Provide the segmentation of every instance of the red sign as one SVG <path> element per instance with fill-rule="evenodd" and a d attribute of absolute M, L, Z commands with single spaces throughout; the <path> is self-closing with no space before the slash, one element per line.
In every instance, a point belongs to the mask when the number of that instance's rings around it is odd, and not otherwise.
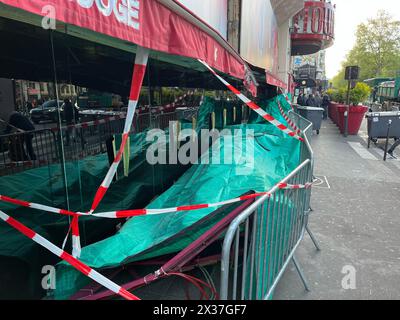
<path fill-rule="evenodd" d="M 331 3 L 329 3 L 322 1 L 305 1 L 305 8 L 301 11 L 294 17 L 295 31 L 296 34 L 307 34 L 322 35 L 327 38 L 334 38 L 334 8 Z"/>

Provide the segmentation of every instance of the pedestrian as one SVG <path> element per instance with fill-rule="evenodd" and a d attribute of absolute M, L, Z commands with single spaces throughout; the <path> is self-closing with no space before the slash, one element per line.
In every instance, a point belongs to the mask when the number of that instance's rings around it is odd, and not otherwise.
<path fill-rule="evenodd" d="M 306 102 L 306 105 L 312 107 L 316 107 L 316 100 L 313 94 L 310 94 L 309 97 Z"/>
<path fill-rule="evenodd" d="M 64 118 L 66 122 L 67 126 L 66 135 L 66 145 L 70 145 L 70 137 L 73 130 L 73 126 L 78 122 L 79 118 L 79 110 L 74 106 L 70 100 L 71 99 L 66 98 L 64 101 L 63 107 L 64 111 Z"/>
<path fill-rule="evenodd" d="M 322 104 L 322 108 L 324 109 L 323 118 L 325 120 L 327 119 L 328 115 L 328 109 L 330 101 L 329 95 L 325 92 L 323 95 Z"/>
<path fill-rule="evenodd" d="M 303 94 L 301 106 L 307 106 L 307 99 L 308 99 L 306 94 L 304 92 Z"/>
<path fill-rule="evenodd" d="M 298 105 L 303 106 L 304 102 L 304 97 L 303 93 L 300 93 L 297 99 L 297 103 Z"/>
<path fill-rule="evenodd" d="M 321 96 L 319 92 L 317 92 L 315 96 L 316 107 L 320 108 L 322 105 L 322 100 Z"/>
<path fill-rule="evenodd" d="M 13 128 L 15 128 L 24 134 L 21 136 L 16 136 L 15 144 L 22 146 L 18 151 L 21 151 L 21 155 L 17 153 L 17 148 L 15 153 L 10 155 L 15 161 L 22 160 L 22 161 L 27 160 L 25 153 L 23 149 L 24 142 L 29 156 L 32 161 L 36 160 L 37 158 L 34 152 L 33 147 L 32 141 L 34 136 L 32 132 L 36 129 L 27 116 L 25 116 L 18 112 L 13 112 L 9 118 L 8 124 L 5 130 L 5 134 L 10 134 Z M 19 138 L 22 137 L 22 139 Z"/>

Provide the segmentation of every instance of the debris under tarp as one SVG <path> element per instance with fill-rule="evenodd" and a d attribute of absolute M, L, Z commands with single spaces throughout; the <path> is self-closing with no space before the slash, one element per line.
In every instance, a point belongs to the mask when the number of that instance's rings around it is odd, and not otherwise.
<path fill-rule="evenodd" d="M 219 158 L 224 159 L 223 154 L 226 147 L 231 146 L 234 154 L 239 155 L 238 160 L 231 164 L 205 164 L 195 164 L 169 189 L 150 204 L 147 208 L 164 208 L 221 201 L 239 196 L 251 190 L 258 191 L 267 191 L 292 171 L 299 165 L 300 141 L 294 139 L 263 120 L 262 124 L 257 123 L 259 119 L 254 119 L 253 123 L 229 126 L 225 129 L 231 130 L 233 137 L 248 143 L 241 149 L 232 143 L 235 139 L 220 138 L 218 147 L 213 149 L 211 159 Z M 216 209 L 210 208 L 195 211 L 190 211 L 158 215 L 150 215 L 135 217 L 127 221 L 124 225 L 115 235 L 104 240 L 86 247 L 82 251 L 81 260 L 92 267 L 101 269 L 115 267 L 135 261 L 143 260 L 175 252 L 181 250 L 208 229 L 200 229 L 190 233 L 185 237 L 175 237 Z M 57 278 L 55 294 L 56 299 L 65 299 L 87 284 L 88 280 L 67 264 L 63 262 L 57 266 Z M 286 123 L 279 112 L 276 99 L 260 104 L 267 112 L 280 121 Z M 205 99 L 200 111 L 199 123 L 207 119 L 206 115 L 213 110 L 216 104 L 213 99 Z M 245 158 L 247 146 L 254 151 L 254 161 L 248 161 L 242 162 Z M 287 110 L 291 108 L 284 98 L 280 96 L 281 105 Z"/>

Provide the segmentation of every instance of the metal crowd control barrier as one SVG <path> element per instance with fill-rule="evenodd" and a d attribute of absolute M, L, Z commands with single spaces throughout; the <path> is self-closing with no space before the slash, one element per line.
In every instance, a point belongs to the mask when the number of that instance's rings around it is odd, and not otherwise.
<path fill-rule="evenodd" d="M 27 132 L 16 132 L 0 136 L 0 176 L 14 174 L 29 169 L 45 165 L 59 161 L 59 155 L 57 151 L 57 142 L 56 133 L 49 129 L 44 129 Z"/>
<path fill-rule="evenodd" d="M 64 127 L 60 130 L 59 128 L 43 129 L 26 132 L 16 132 L 4 135 L 0 135 L 0 176 L 13 174 L 34 168 L 46 166 L 53 164 L 61 163 L 63 158 L 66 161 L 72 161 L 106 152 L 106 146 L 107 142 L 113 135 L 122 133 L 124 126 L 124 118 L 88 126 Z M 64 142 L 64 154 L 62 154 L 61 143 L 62 139 Z"/>
<path fill-rule="evenodd" d="M 308 228 L 308 216 L 310 212 L 310 205 L 311 189 L 300 189 L 284 190 L 274 187 L 269 194 L 261 198 L 240 214 L 230 225 L 224 239 L 221 260 L 221 283 L 220 294 L 222 300 L 255 300 L 270 299 L 277 285 L 288 265 L 292 260 L 307 291 L 308 287 L 299 265 L 295 257 L 295 252 Z M 300 165 L 280 182 L 291 184 L 305 184 L 311 182 L 313 177 L 314 156 L 310 144 L 312 129 L 312 123 L 293 112 L 289 112 L 289 116 L 304 133 L 305 143 L 301 143 L 300 160 Z M 315 245 L 319 248 L 311 232 L 309 232 Z"/>
<path fill-rule="evenodd" d="M 104 122 L 103 123 L 99 123 L 88 126 L 79 126 L 70 128 L 66 127 L 62 127 L 62 137 L 59 129 L 56 129 L 58 147 L 60 148 L 61 144 L 61 137 L 64 141 L 64 159 L 67 161 L 82 159 L 89 156 L 92 156 L 107 152 L 107 141 L 112 139 L 113 135 L 120 134 L 123 132 L 125 118 Z M 61 158 L 61 150 L 59 150 L 60 156 Z"/>
<path fill-rule="evenodd" d="M 144 131 L 148 129 L 159 129 L 163 130 L 169 127 L 169 121 L 177 121 L 177 116 L 176 112 L 169 112 L 165 113 L 153 114 L 148 112 L 144 113 L 141 113 L 135 116 L 134 128 L 134 132 L 138 133 Z"/>
<path fill-rule="evenodd" d="M 167 129 L 169 126 L 169 122 L 173 121 L 177 121 L 177 113 L 175 110 L 174 112 L 170 112 L 158 114 L 154 115 L 152 122 L 152 127 L 155 128 L 163 130 Z"/>
<path fill-rule="evenodd" d="M 107 152 L 107 145 L 112 136 L 123 132 L 125 119 L 121 118 L 97 123 L 94 122 L 89 125 L 79 124 L 75 127 L 71 126 L 64 126 L 61 130 L 57 127 L 50 129 L 41 129 L 23 133 L 15 132 L 10 134 L 0 135 L 0 176 L 10 175 L 30 169 L 60 163 L 63 157 L 65 161 L 73 161 Z M 150 113 L 143 113 L 135 116 L 133 132 L 142 132 L 147 129 L 158 128 L 163 130 L 168 128 L 169 122 L 178 120 L 178 111 L 150 115 Z M 188 117 L 197 113 L 198 107 L 186 108 L 182 115 Z M 64 142 L 64 154 L 62 154 L 61 143 L 62 139 Z"/>
<path fill-rule="evenodd" d="M 150 127 L 151 119 L 151 114 L 148 112 L 144 113 L 142 113 L 135 115 L 133 126 L 133 132 L 137 133 L 142 132 L 148 128 Z"/>
<path fill-rule="evenodd" d="M 301 144 L 300 161 L 304 161 L 308 159 L 311 160 L 312 169 L 314 166 L 314 154 L 311 147 L 310 143 L 312 138 L 312 128 L 313 124 L 308 120 L 303 117 L 297 113 L 290 111 L 289 110 L 288 116 L 304 134 L 305 136 L 305 143 Z"/>
<path fill-rule="evenodd" d="M 193 117 L 197 118 L 199 106 L 193 107 L 181 107 L 176 109 L 175 111 L 150 114 L 149 112 L 143 113 L 138 114 L 135 118 L 134 127 L 134 132 L 142 132 L 147 129 L 159 129 L 164 130 L 168 128 L 170 122 L 174 122 L 180 120 L 189 120 Z"/>

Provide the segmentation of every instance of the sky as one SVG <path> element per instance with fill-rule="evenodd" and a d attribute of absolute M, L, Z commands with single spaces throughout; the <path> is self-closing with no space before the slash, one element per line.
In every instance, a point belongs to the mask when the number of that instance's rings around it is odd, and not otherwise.
<path fill-rule="evenodd" d="M 327 50 L 326 57 L 326 65 L 327 77 L 331 78 L 337 74 L 341 67 L 341 63 L 345 58 L 346 54 L 351 50 L 356 40 L 355 33 L 359 24 L 365 22 L 370 18 L 375 17 L 378 10 L 383 9 L 387 11 L 393 15 L 393 17 L 400 20 L 400 0 L 331 0 L 336 6 L 335 33 L 335 42 L 333 46 Z"/>

